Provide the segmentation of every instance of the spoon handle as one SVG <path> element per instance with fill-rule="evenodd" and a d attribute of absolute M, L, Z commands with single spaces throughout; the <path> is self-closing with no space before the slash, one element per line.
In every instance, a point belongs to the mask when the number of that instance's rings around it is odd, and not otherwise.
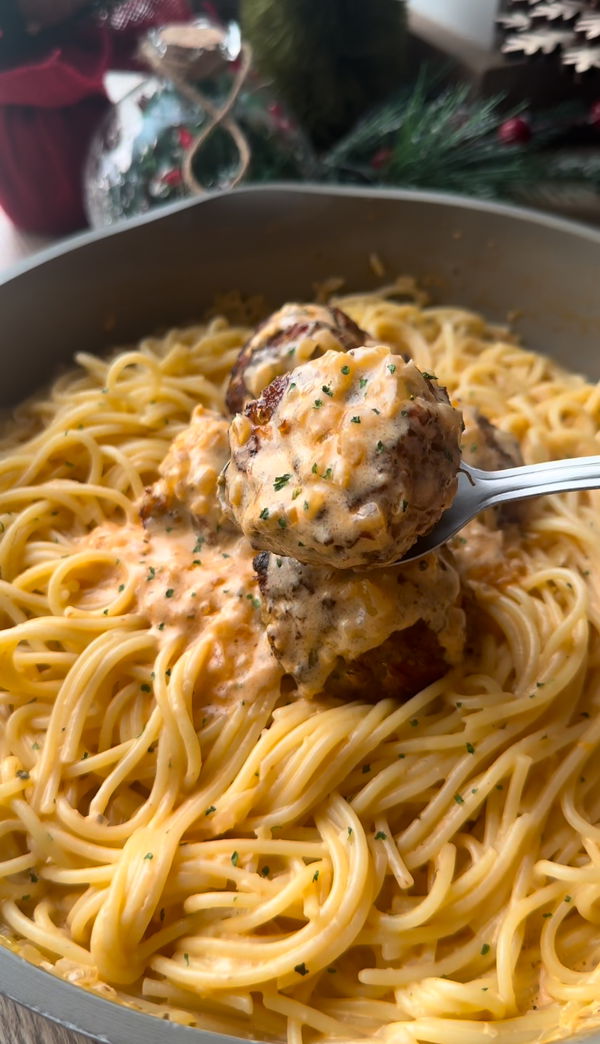
<path fill-rule="evenodd" d="M 489 472 L 474 468 L 466 469 L 468 481 L 463 486 L 466 496 L 478 504 L 477 511 L 481 511 L 490 506 L 547 494 L 585 489 L 600 488 L 600 456 L 591 456 L 553 461 Z M 470 486 L 471 496 L 467 491 Z"/>

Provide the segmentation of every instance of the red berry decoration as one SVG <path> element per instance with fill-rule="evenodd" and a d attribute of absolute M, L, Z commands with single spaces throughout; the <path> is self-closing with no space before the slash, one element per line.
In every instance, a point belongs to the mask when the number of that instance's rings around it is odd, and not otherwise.
<path fill-rule="evenodd" d="M 523 117 L 514 117 L 504 121 L 498 128 L 498 138 L 504 144 L 525 144 L 529 142 L 532 136 L 532 130 L 528 121 Z"/>
<path fill-rule="evenodd" d="M 590 108 L 588 116 L 588 120 L 591 125 L 600 130 L 600 98 L 594 102 Z"/>
<path fill-rule="evenodd" d="M 194 135 L 185 127 L 179 127 L 177 134 L 179 145 L 185 150 L 190 148 L 194 140 Z"/>
<path fill-rule="evenodd" d="M 373 155 L 370 162 L 373 169 L 380 170 L 387 166 L 392 155 L 392 149 L 388 148 L 382 147 Z"/>
<path fill-rule="evenodd" d="M 183 176 L 180 169 L 173 168 L 163 173 L 160 178 L 160 181 L 171 188 L 177 187 L 182 184 Z"/>

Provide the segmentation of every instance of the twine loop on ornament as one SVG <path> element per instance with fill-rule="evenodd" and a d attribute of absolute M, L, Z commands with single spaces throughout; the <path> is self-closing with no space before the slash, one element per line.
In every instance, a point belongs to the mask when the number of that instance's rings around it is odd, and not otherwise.
<path fill-rule="evenodd" d="M 236 147 L 239 159 L 237 171 L 228 181 L 228 188 L 235 188 L 247 173 L 251 158 L 251 149 L 244 133 L 231 113 L 251 69 L 252 51 L 249 45 L 241 42 L 237 59 L 237 65 L 229 93 L 221 106 L 215 105 L 194 83 L 194 79 L 207 78 L 227 68 L 233 56 L 227 54 L 227 32 L 213 24 L 200 23 L 189 25 L 169 25 L 151 34 L 141 43 L 140 56 L 160 78 L 170 80 L 183 95 L 208 116 L 208 122 L 193 139 L 185 153 L 182 168 L 182 178 L 192 194 L 201 195 L 208 190 L 194 173 L 194 162 L 199 152 L 216 129 L 223 129 L 229 134 Z"/>

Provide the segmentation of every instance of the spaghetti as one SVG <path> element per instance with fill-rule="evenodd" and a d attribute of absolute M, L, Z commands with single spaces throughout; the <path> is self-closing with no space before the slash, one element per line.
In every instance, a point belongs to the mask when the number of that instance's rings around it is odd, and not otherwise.
<path fill-rule="evenodd" d="M 296 699 L 279 691 L 281 673 L 264 638 L 250 547 L 231 531 L 210 548 L 180 521 L 142 529 L 137 506 L 174 440 L 194 418 L 215 436 L 206 448 L 208 485 L 221 436 L 225 382 L 248 332 L 218 318 L 102 359 L 80 354 L 77 371 L 58 379 L 48 395 L 21 406 L 2 443 L 0 470 L 0 920 L 3 944 L 64 978 L 143 1011 L 214 1031 L 281 1041 L 479 1042 L 483 1030 L 506 1042 L 555 1039 L 600 1022 L 600 494 L 574 493 L 535 501 L 520 528 L 479 520 L 462 533 L 452 548 L 471 593 L 472 639 L 463 663 L 405 703 L 389 700 Z M 382 293 L 341 298 L 337 302 L 368 333 L 437 375 L 456 403 L 475 406 L 518 441 L 527 462 L 599 451 L 600 391 L 467 311 L 399 302 Z"/>

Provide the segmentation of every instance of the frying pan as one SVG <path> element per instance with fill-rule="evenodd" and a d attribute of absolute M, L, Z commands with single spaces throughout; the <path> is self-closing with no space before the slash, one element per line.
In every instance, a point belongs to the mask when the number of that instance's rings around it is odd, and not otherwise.
<path fill-rule="evenodd" d="M 510 322 L 530 348 L 550 354 L 565 365 L 592 378 L 600 378 L 600 231 L 520 208 L 431 193 L 274 185 L 239 190 L 173 206 L 104 231 L 84 234 L 11 270 L 0 283 L 0 309 L 3 352 L 3 378 L 0 390 L 0 406 L 9 407 L 47 382 L 78 350 L 95 351 L 132 341 L 151 332 L 199 318 L 219 295 L 232 290 L 264 296 L 267 308 L 287 300 L 312 298 L 315 284 L 336 275 L 345 278 L 344 290 L 374 287 L 382 280 L 374 274 L 374 253 L 391 277 L 410 272 L 428 289 L 433 300 L 477 309 L 493 321 Z M 0 947 L 0 992 L 66 1026 L 112 1044 L 222 1044 L 238 1039 L 171 1024 L 120 1006 L 56 978 Z M 568 1039 L 600 1044 L 600 1032 Z"/>

